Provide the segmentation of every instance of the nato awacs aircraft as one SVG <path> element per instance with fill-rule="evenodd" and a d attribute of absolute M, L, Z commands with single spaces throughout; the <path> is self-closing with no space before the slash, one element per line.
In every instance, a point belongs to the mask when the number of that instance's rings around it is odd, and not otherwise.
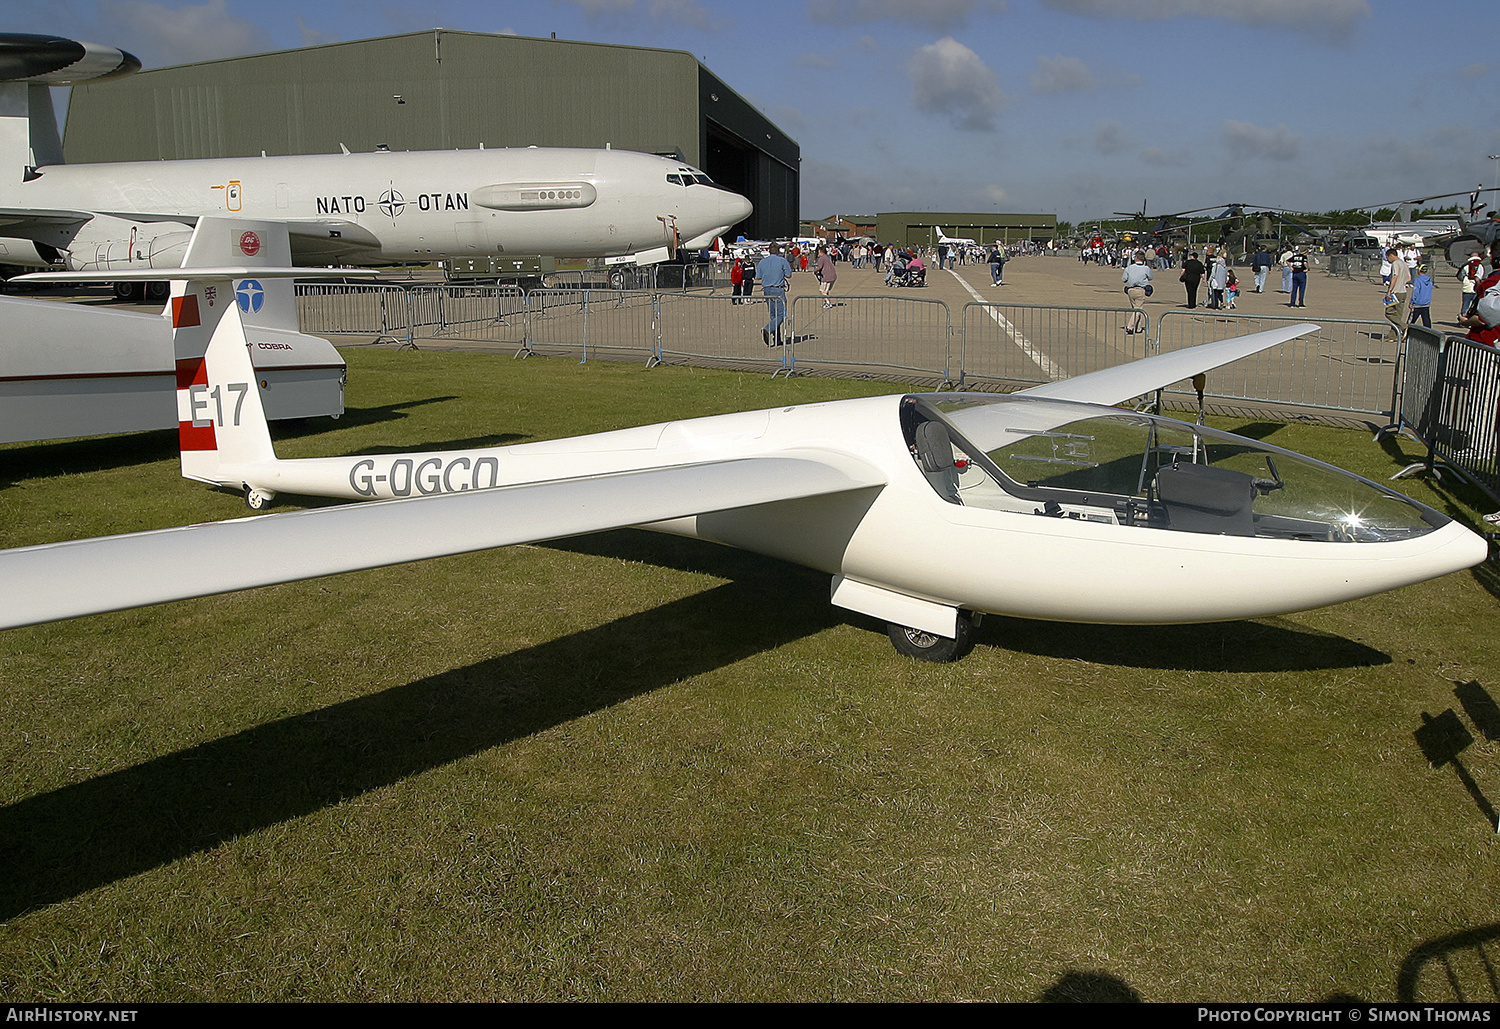
<path fill-rule="evenodd" d="M 49 86 L 132 73 L 140 61 L 116 49 L 47 36 L 0 34 L 0 118 L 0 236 L 19 237 L 26 252 L 0 254 L 0 263 L 63 266 L 73 271 L 180 267 L 196 218 L 217 215 L 286 223 L 294 258 L 302 263 L 375 265 L 506 254 L 617 258 L 645 264 L 667 259 L 678 249 L 701 249 L 752 213 L 748 199 L 717 185 L 700 170 L 672 159 L 629 151 L 524 147 L 466 151 L 361 153 L 65 165 L 52 111 Z"/>
<path fill-rule="evenodd" d="M 207 266 L 245 227 L 202 218 L 188 256 L 189 280 L 173 282 L 182 470 L 187 477 L 244 491 L 253 508 L 282 492 L 375 501 L 0 552 L 0 627 L 21 625 L 631 525 L 715 541 L 826 571 L 834 604 L 884 621 L 898 650 L 918 658 L 949 661 L 966 651 L 974 621 L 985 612 L 1055 620 L 1110 623 L 1198 622 L 1272 615 L 1351 599 L 1470 567 L 1487 557 L 1486 541 L 1440 513 L 1341 469 L 1254 441 L 1179 421 L 1110 406 L 1314 330 L 1301 324 L 1161 355 L 1006 396 L 971 394 L 896 395 L 714 416 L 572 438 L 485 449 L 281 461 L 273 450 L 237 304 L 217 302 L 242 275 L 289 275 L 296 270 Z"/>

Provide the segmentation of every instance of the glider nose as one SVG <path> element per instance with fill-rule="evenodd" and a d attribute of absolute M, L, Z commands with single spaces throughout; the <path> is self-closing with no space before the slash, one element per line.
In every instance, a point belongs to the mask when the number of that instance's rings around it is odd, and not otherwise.
<path fill-rule="evenodd" d="M 1446 571 L 1457 571 L 1473 567 L 1487 560 L 1490 552 L 1490 543 L 1487 538 L 1462 527 L 1458 527 L 1462 535 L 1455 533 L 1456 538 L 1440 552 L 1446 557 L 1451 557 L 1454 565 Z"/>

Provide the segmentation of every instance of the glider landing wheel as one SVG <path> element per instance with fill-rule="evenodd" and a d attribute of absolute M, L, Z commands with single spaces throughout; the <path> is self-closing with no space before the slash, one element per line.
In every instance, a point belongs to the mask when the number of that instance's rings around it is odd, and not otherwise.
<path fill-rule="evenodd" d="M 252 488 L 247 491 L 245 500 L 250 510 L 259 511 L 267 507 L 276 495 L 273 491 Z"/>
<path fill-rule="evenodd" d="M 899 652 L 914 659 L 932 662 L 949 662 L 958 660 L 968 653 L 972 645 L 972 622 L 961 613 L 956 620 L 956 636 L 952 639 L 915 628 L 888 623 L 887 630 L 892 643 Z"/>

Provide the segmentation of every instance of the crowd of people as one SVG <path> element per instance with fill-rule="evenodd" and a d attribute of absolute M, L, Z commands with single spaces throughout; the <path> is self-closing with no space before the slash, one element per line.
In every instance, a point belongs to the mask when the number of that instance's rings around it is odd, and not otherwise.
<path fill-rule="evenodd" d="M 750 303 L 758 280 L 772 315 L 762 334 L 767 346 L 785 345 L 781 330 L 786 315 L 785 294 L 792 273 L 811 270 L 817 279 L 825 308 L 835 306 L 832 293 L 841 262 L 858 271 L 868 267 L 883 275 L 886 287 L 925 287 L 928 266 L 951 270 L 962 264 L 988 264 L 993 287 L 1002 285 L 1005 262 L 1016 256 L 1042 252 L 1042 248 L 1031 240 L 1009 244 L 976 245 L 947 243 L 924 247 L 918 246 L 899 247 L 872 242 L 839 240 L 819 244 L 809 249 L 798 242 L 770 243 L 763 253 L 733 257 L 729 275 L 732 288 L 732 304 Z"/>
<path fill-rule="evenodd" d="M 888 287 L 922 287 L 930 268 L 953 270 L 957 265 L 988 264 L 992 286 L 1004 286 L 1004 266 L 1013 257 L 1042 251 L 1035 243 L 977 245 L 946 243 L 925 247 L 900 247 L 858 240 L 821 243 L 809 249 L 797 243 L 770 245 L 768 254 L 735 258 L 730 274 L 735 304 L 748 303 L 758 279 L 772 315 L 762 334 L 769 347 L 784 344 L 781 329 L 786 316 L 786 291 L 793 273 L 810 270 L 817 278 L 824 308 L 835 307 L 833 292 L 841 264 L 857 270 L 872 268 Z M 1213 243 L 1201 249 L 1160 247 L 1131 249 L 1098 242 L 1080 248 L 1079 261 L 1122 269 L 1121 284 L 1133 310 L 1126 333 L 1145 331 L 1144 301 L 1154 292 L 1153 274 L 1166 269 L 1178 270 L 1187 309 L 1198 309 L 1200 292 L 1205 293 L 1205 310 L 1232 310 L 1237 308 L 1243 285 L 1227 252 Z M 1388 339 L 1402 339 L 1411 323 L 1432 328 L 1433 276 L 1418 247 L 1387 248 L 1380 272 Z M 1469 338 L 1490 346 L 1500 345 L 1500 246 L 1498 242 L 1486 259 L 1476 250 L 1456 273 L 1461 295 L 1457 323 L 1468 331 Z M 1291 245 L 1274 254 L 1263 245 L 1249 258 L 1254 293 L 1265 293 L 1270 272 L 1279 266 L 1287 307 L 1305 308 L 1308 274 L 1316 259 L 1305 249 Z"/>
<path fill-rule="evenodd" d="M 1421 251 L 1414 247 L 1390 247 L 1384 251 L 1380 272 L 1385 317 L 1388 323 L 1386 340 L 1404 339 L 1408 326 L 1420 323 L 1426 328 L 1433 328 L 1431 309 L 1435 284 Z M 1490 248 L 1487 265 L 1484 251 L 1474 250 L 1456 272 L 1460 301 L 1455 323 L 1468 330 L 1467 338 L 1493 347 L 1500 344 L 1500 241 Z"/>

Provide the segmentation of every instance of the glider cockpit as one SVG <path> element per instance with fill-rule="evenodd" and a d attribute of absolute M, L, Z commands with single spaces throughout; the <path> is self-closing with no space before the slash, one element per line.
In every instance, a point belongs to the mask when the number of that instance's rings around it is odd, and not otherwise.
<path fill-rule="evenodd" d="M 1446 516 L 1359 476 L 1282 449 L 1179 420 L 1120 409 L 1016 397 L 967 394 L 951 398 L 908 396 L 902 404 L 903 430 L 914 460 L 940 497 L 956 505 L 1096 523 L 1235 536 L 1334 542 L 1386 542 L 1426 535 L 1451 521 Z"/>

